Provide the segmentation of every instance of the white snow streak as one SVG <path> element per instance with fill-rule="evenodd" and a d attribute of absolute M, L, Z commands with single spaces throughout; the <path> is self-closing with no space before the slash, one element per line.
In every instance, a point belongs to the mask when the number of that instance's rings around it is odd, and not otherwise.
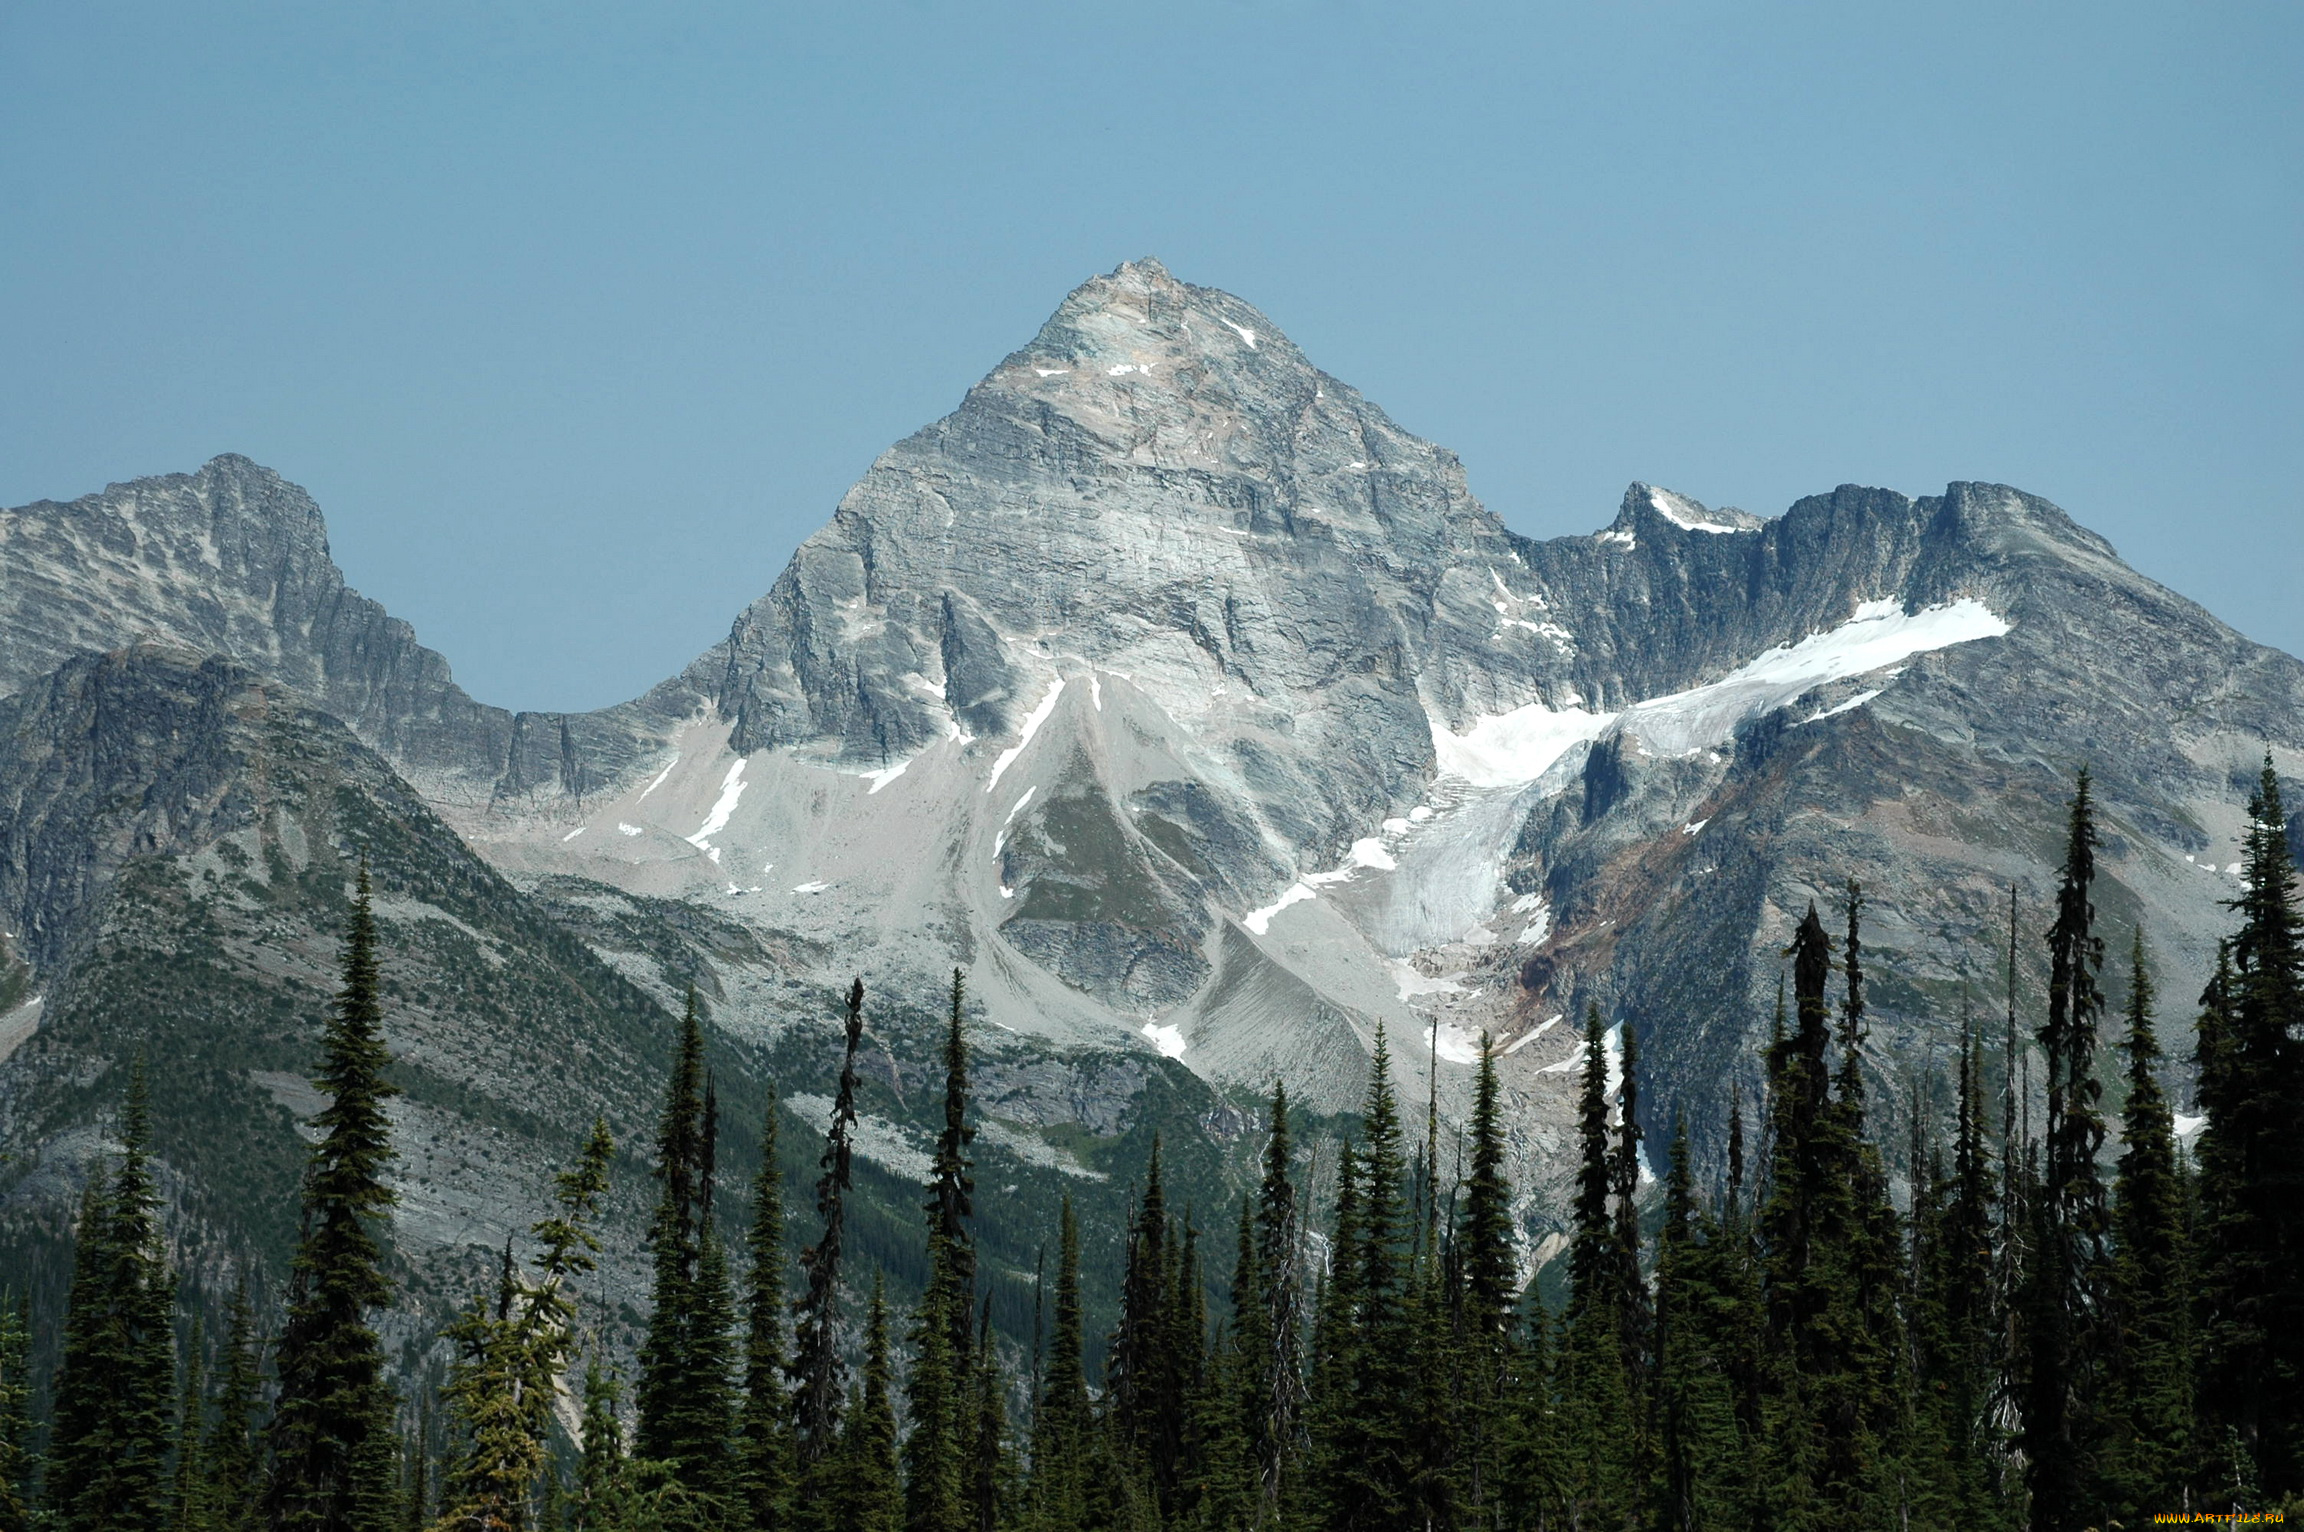
<path fill-rule="evenodd" d="M 1243 923 L 1248 930 L 1257 935 L 1267 935 L 1272 918 L 1291 905 L 1317 897 L 1315 890 L 1303 882 L 1297 882 L 1284 891 L 1275 903 L 1246 915 Z"/>
<path fill-rule="evenodd" d="M 910 763 L 908 759 L 877 770 L 860 773 L 862 777 L 872 783 L 868 791 L 867 796 L 875 794 L 894 780 L 904 774 Z"/>
<path fill-rule="evenodd" d="M 740 757 L 731 766 L 723 781 L 719 795 L 699 829 L 684 839 L 701 850 L 711 851 L 708 838 L 719 833 L 728 823 L 746 786 L 742 779 L 746 761 Z"/>
<path fill-rule="evenodd" d="M 1003 824 L 1011 823 L 1018 813 L 1030 802 L 1037 790 L 1037 784 L 1028 787 L 1024 793 L 1018 798 L 1005 817 Z"/>
<path fill-rule="evenodd" d="M 1563 1014 L 1555 1014 L 1505 1048 L 1500 1056 L 1508 1056 L 1548 1031 L 1563 1019 Z M 1554 1068 L 1548 1067 L 1544 1072 L 1555 1072 Z"/>
<path fill-rule="evenodd" d="M 1220 319 L 1221 322 L 1238 334 L 1251 350 L 1257 349 L 1258 343 L 1258 332 L 1226 320 Z"/>
<path fill-rule="evenodd" d="M 640 794 L 638 801 L 643 800 L 659 787 L 665 781 L 679 761 L 680 755 L 676 752 L 674 757 Z"/>
<path fill-rule="evenodd" d="M 1652 507 L 1669 522 L 1685 530 L 1716 534 L 1727 534 L 1747 529 L 1705 520 L 1691 509 L 1692 503 L 1671 492 L 1650 487 L 1649 500 Z"/>
<path fill-rule="evenodd" d="M 563 843 L 572 841 L 582 834 L 587 827 L 583 826 L 578 827 L 562 837 Z"/>
<path fill-rule="evenodd" d="M 1597 713 L 1574 707 L 1556 711 L 1538 703 L 1477 719 L 1460 735 L 1435 720 L 1432 733 L 1440 772 L 1480 787 L 1518 786 L 1533 782 L 1574 746 L 1598 738 L 1614 725 L 1668 754 L 1685 754 L 1729 740 L 1739 723 L 1777 708 L 1819 685 L 1889 667 L 1909 657 L 2008 632 L 2009 623 L 1973 598 L 1908 614 L 1892 599 L 1863 603 L 1846 623 L 1769 651 L 1714 683 L 1635 704 L 1620 714 Z"/>
<path fill-rule="evenodd" d="M 1036 733 L 1052 712 L 1066 682 L 1060 676 L 1024 721 L 1018 743 L 997 757 L 986 790 L 989 795 L 1006 770 L 1031 742 Z"/>
<path fill-rule="evenodd" d="M 618 833 L 628 837 L 638 836 L 644 833 L 643 827 L 620 821 L 617 826 Z"/>
<path fill-rule="evenodd" d="M 1883 694 L 1881 688 L 1864 691 L 1837 705 L 1819 711 L 1800 721 L 1802 726 L 1850 711 L 1862 706 Z"/>

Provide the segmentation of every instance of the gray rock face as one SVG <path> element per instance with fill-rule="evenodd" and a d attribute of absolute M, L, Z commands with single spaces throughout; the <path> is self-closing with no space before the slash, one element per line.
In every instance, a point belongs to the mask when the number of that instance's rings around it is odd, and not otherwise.
<path fill-rule="evenodd" d="M 418 643 L 411 627 L 347 586 L 330 555 L 322 513 L 305 492 L 244 457 L 225 454 L 193 474 L 137 480 L 67 503 L 44 501 L 0 513 L 0 691 L 14 691 L 75 655 L 157 640 L 225 658 L 283 682 L 340 719 L 443 802 L 462 811 L 545 795 L 580 797 L 630 761 L 635 733 L 649 741 L 649 705 L 631 704 L 604 717 L 511 713 L 474 702 L 454 684 L 446 660 Z"/>
<path fill-rule="evenodd" d="M 1502 1043 L 1522 1178 L 1547 1203 L 1575 1082 L 1570 1018 L 1594 1002 L 1640 1032 L 1658 1114 L 1685 1106 L 1701 1142 L 1752 1065 L 1790 923 L 1858 878 L 1866 889 L 1881 1109 L 1913 1112 L 1964 1008 L 1997 1014 L 2008 890 L 2033 952 L 2071 772 L 2093 766 L 2110 826 L 2101 909 L 2145 924 L 2172 993 L 2186 993 L 2224 926 L 2245 779 L 2269 751 L 2283 774 L 2304 777 L 2304 669 L 2125 567 L 2111 548 L 2048 502 L 1999 485 L 1955 484 L 1925 499 L 1847 485 L 1767 520 L 1636 482 L 1601 532 L 1540 542 L 1514 536 L 1468 494 L 1460 464 L 1315 367 L 1256 309 L 1144 261 L 1088 282 L 943 420 L 889 449 L 720 644 L 642 700 L 586 717 L 516 718 L 470 704 L 402 627 L 343 588 L 303 497 L 243 461 L 0 517 L 0 686 L 21 685 L 76 646 L 109 647 L 147 628 L 278 677 L 382 749 L 483 852 L 642 984 L 669 983 L 631 933 L 684 906 L 814 981 L 855 970 L 927 994 L 958 961 L 994 1022 L 1084 1060 L 1166 1052 L 1218 1084 L 1261 1086 L 1277 1074 L 1316 1106 L 1349 1105 L 1381 1025 L 1413 1090 L 1436 1072 L 1444 1113 L 1460 1111 L 1479 1033 Z M 725 1025 L 768 1034 L 779 1002 L 739 940 L 696 941 Z"/>

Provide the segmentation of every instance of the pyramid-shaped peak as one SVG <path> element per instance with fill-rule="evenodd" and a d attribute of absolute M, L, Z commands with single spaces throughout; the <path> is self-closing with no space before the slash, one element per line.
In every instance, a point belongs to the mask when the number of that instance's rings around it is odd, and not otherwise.
<path fill-rule="evenodd" d="M 1260 310 L 1230 293 L 1181 281 L 1158 258 L 1148 256 L 1126 262 L 1077 286 L 1062 302 L 1031 345 L 1011 359 L 1011 365 L 1037 362 L 1042 367 L 1082 364 L 1131 369 L 1113 376 L 1143 375 L 1184 363 L 1208 363 L 1222 370 L 1241 364 L 1302 369 L 1309 364 Z"/>

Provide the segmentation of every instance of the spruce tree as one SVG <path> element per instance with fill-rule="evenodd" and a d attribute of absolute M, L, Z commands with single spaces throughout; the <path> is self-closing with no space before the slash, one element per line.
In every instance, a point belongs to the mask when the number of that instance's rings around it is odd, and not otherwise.
<path fill-rule="evenodd" d="M 1637 1479 L 1636 1395 L 1626 1364 L 1624 1247 L 1613 1208 L 1619 1158 L 1611 1143 L 1606 1033 L 1597 1005 L 1587 1010 L 1578 1120 L 1579 1155 L 1570 1248 L 1570 1291 L 1544 1411 L 1527 1422 L 1544 1520 L 1570 1526 L 1615 1526 L 1633 1517 L 1646 1494 Z"/>
<path fill-rule="evenodd" d="M 1335 1490 L 1337 1454 L 1350 1448 L 1347 1435 L 1364 1345 L 1358 1320 L 1361 1266 L 1355 1255 L 1360 1243 L 1360 1166 L 1355 1144 L 1348 1138 L 1340 1147 L 1336 1197 L 1329 1241 L 1327 1268 L 1319 1277 L 1311 1330 L 1305 1418 L 1308 1439 L 1301 1498 L 1297 1507 L 1303 1520 L 1317 1524 Z"/>
<path fill-rule="evenodd" d="M 1228 1290 L 1230 1317 L 1213 1346 L 1203 1381 L 1203 1394 L 1191 1407 L 1196 1433 L 1187 1445 L 1188 1472 L 1183 1520 L 1194 1526 L 1253 1527 L 1262 1509 L 1261 1460 L 1256 1443 L 1258 1423 L 1268 1414 L 1263 1394 L 1264 1369 L 1270 1348 L 1264 1331 L 1269 1317 L 1262 1291 L 1262 1275 L 1256 1247 L 1253 1197 L 1243 1196 L 1237 1213 L 1233 1266 Z"/>
<path fill-rule="evenodd" d="M 122 1155 L 108 1187 L 85 1200 L 58 1382 L 48 1499 L 67 1527 L 124 1532 L 160 1532 L 172 1519 L 167 1469 L 175 1402 L 174 1283 L 167 1268 L 151 1152 L 148 1097 L 140 1055 L 131 1072 L 122 1120 Z"/>
<path fill-rule="evenodd" d="M 588 1356 L 582 1390 L 581 1439 L 575 1489 L 568 1519 L 572 1532 L 616 1532 L 623 1527 L 628 1491 L 623 1427 L 617 1412 L 622 1390 L 614 1375 L 602 1367 L 597 1356 Z"/>
<path fill-rule="evenodd" d="M 227 1309 L 227 1326 L 217 1390 L 214 1431 L 205 1455 L 210 1477 L 210 1502 L 221 1532 L 248 1532 L 258 1524 L 263 1485 L 260 1427 L 263 1399 L 262 1344 L 244 1280 L 236 1287 Z"/>
<path fill-rule="evenodd" d="M 1865 1095 L 1860 1053 L 1867 1029 L 1861 971 L 1860 890 L 1849 884 L 1847 985 L 1839 1030 L 1840 1068 L 1827 1073 L 1828 1008 L 1825 996 L 1833 949 L 1812 904 L 1796 933 L 1792 950 L 1796 1029 L 1772 1044 L 1769 1057 L 1773 1123 L 1769 1199 L 1762 1221 L 1772 1358 L 1765 1427 L 1770 1459 L 1759 1495 L 1778 1524 L 1787 1528 L 1845 1528 L 1893 1525 L 1909 1512 L 1903 1471 L 1883 1459 L 1883 1444 L 1902 1438 L 1901 1238 L 1877 1150 L 1865 1135 Z"/>
<path fill-rule="evenodd" d="M 877 1275 L 867 1312 L 864 1364 L 860 1387 L 849 1401 L 823 1499 L 811 1508 L 824 1532 L 900 1532 L 903 1514 L 894 1412 L 891 1344 L 883 1279 Z"/>
<path fill-rule="evenodd" d="M 1259 1524 L 1268 1526 L 1294 1494 L 1304 1447 L 1303 1292 L 1302 1236 L 1292 1164 L 1291 1133 L 1285 1084 L 1274 1080 L 1262 1177 L 1256 1200 L 1256 1291 L 1263 1304 L 1262 1322 L 1254 1331 L 1261 1349 L 1252 1371 L 1254 1392 L 1250 1428 L 1258 1459 L 1261 1492 Z"/>
<path fill-rule="evenodd" d="M 50 1507 L 67 1515 L 88 1480 L 102 1470 L 98 1455 L 110 1438 L 108 1391 L 99 1385 L 114 1348 L 110 1287 L 115 1265 L 110 1248 L 113 1222 L 104 1165 L 94 1164 L 84 1184 L 73 1229 L 73 1268 L 67 1295 L 59 1360 L 53 1376 L 48 1462 L 43 1488 Z"/>
<path fill-rule="evenodd" d="M 904 1446 L 906 1532 L 963 1532 L 972 1519 L 966 1484 L 973 1422 L 968 1411 L 976 1259 L 967 1223 L 973 1212 L 968 1148 L 975 1131 L 966 1125 L 968 1081 L 963 1025 L 963 974 L 953 969 L 945 1050 L 944 1122 L 932 1164 L 927 1241 L 928 1277 L 911 1335 L 913 1362 L 905 1384 L 910 1430 Z"/>
<path fill-rule="evenodd" d="M 2140 1525 L 2156 1512 L 2183 1508 L 2194 1477 L 2194 1355 L 2192 1313 L 2193 1272 L 2184 1192 L 2170 1108 L 2155 1071 L 2160 1052 L 2153 1025 L 2153 990 L 2140 926 L 2132 938 L 2127 1016 L 2128 1093 L 2123 1112 L 2123 1147 L 2114 1188 L 2114 1258 L 2107 1287 L 2113 1338 L 2103 1412 L 2110 1430 L 2102 1465 L 2106 1510 L 2116 1520 Z"/>
<path fill-rule="evenodd" d="M 573 1168 L 555 1178 L 555 1211 L 530 1231 L 538 1244 L 533 1281 L 521 1277 L 506 1241 L 493 1303 L 478 1295 L 446 1332 L 458 1351 L 444 1395 L 453 1417 L 460 1449 L 446 1494 L 445 1526 L 477 1532 L 514 1532 L 538 1525 L 537 1497 L 550 1465 L 550 1435 L 564 1372 L 576 1350 L 577 1278 L 594 1269 L 599 1244 L 590 1227 L 606 1188 L 613 1144 L 604 1123 L 596 1121 Z"/>
<path fill-rule="evenodd" d="M 1656 1265 L 1653 1431 L 1655 1436 L 1654 1521 L 1668 1532 L 1697 1532 L 1741 1526 L 1747 1518 L 1746 1477 L 1750 1457 L 1737 1412 L 1734 1340 L 1740 1320 L 1720 1228 L 1701 1206 L 1695 1191 L 1684 1119 L 1676 1114 Z"/>
<path fill-rule="evenodd" d="M 717 1214 L 716 1164 L 718 1120 L 716 1091 L 707 1079 L 700 1174 L 696 1277 L 691 1294 L 687 1387 L 680 1402 L 676 1435 L 684 1446 L 674 1457 L 682 1484 L 715 1506 L 726 1507 L 734 1499 L 737 1465 L 734 1459 L 738 1401 L 734 1389 L 735 1357 L 730 1349 L 737 1319 L 731 1269 Z"/>
<path fill-rule="evenodd" d="M 32 1472 L 30 1337 L 31 1331 L 29 1297 L 0 1288 L 0 1532 L 30 1532 Z"/>
<path fill-rule="evenodd" d="M 1463 1424 L 1461 1454 L 1465 1511 L 1473 1525 L 1486 1525 L 1492 1516 L 1502 1471 L 1500 1425 L 1505 1415 L 1512 1361 L 1511 1348 L 1518 1288 L 1504 1128 L 1494 1050 L 1486 1033 L 1482 1035 L 1471 1127 L 1471 1157 L 1456 1234 L 1456 1261 L 1461 1275 L 1458 1308 L 1462 1361 L 1460 1417 Z"/>
<path fill-rule="evenodd" d="M 180 1382 L 170 1496 L 170 1532 L 211 1532 L 215 1524 L 210 1512 L 210 1486 L 204 1455 L 207 1432 L 202 1323 L 199 1315 L 194 1313 L 179 1369 Z"/>
<path fill-rule="evenodd" d="M 2028 1385 L 2024 1405 L 2024 1440 L 2034 1527 L 2041 1532 L 2065 1532 L 2095 1523 L 2097 1503 L 2088 1467 L 2098 1447 L 2094 1413 L 2104 1347 L 2103 1318 L 2109 1220 L 2097 1161 L 2105 1136 L 2093 1063 L 2103 997 L 2098 984 L 2104 945 L 2095 933 L 2092 888 L 2098 843 L 2089 773 L 2079 773 L 2068 822 L 2066 855 L 2049 942 L 2048 1020 L 2039 1033 L 2047 1063 L 2045 1169 L 2036 1218 L 2035 1266 L 2026 1303 Z"/>
<path fill-rule="evenodd" d="M 1143 1198 L 1130 1219 L 1126 1241 L 1119 1322 L 1107 1350 L 1105 1394 L 1111 1439 L 1128 1472 L 1145 1480 L 1165 1511 L 1173 1502 L 1184 1422 L 1184 1371 L 1177 1350 L 1175 1313 L 1180 1253 L 1165 1199 L 1159 1139 L 1154 1137 Z"/>
<path fill-rule="evenodd" d="M 1616 1141 L 1609 1158 L 1608 1175 L 1612 1220 L 1611 1272 L 1618 1291 L 1614 1299 L 1628 1380 L 1636 1393 L 1644 1392 L 1648 1374 L 1650 1331 L 1653 1319 L 1648 1291 L 1642 1275 L 1640 1217 L 1637 1198 L 1644 1163 L 1638 1101 L 1639 1080 L 1637 1031 L 1629 1023 L 1618 1026 L 1620 1052 L 1619 1081 L 1613 1110 L 1616 1118 Z"/>
<path fill-rule="evenodd" d="M 1940 1481 L 1925 1445 L 1914 1441 L 1904 1369 L 1906 1350 L 1901 1303 L 1906 1288 L 1903 1229 L 1891 1202 L 1886 1168 L 1877 1143 L 1870 1135 L 1862 1053 L 1869 1034 L 1862 965 L 1862 889 L 1852 878 L 1846 885 L 1845 981 L 1834 1097 L 1828 1113 L 1845 1179 L 1844 1225 L 1839 1238 L 1838 1322 L 1847 1337 L 1840 1361 L 1847 1369 L 1844 1402 L 1834 1401 L 1834 1413 L 1853 1412 L 1852 1430 L 1829 1432 L 1834 1454 L 1833 1489 L 1870 1520 L 1902 1527 L 1937 1514 L 1934 1499 Z M 1925 1460 L 1916 1465 L 1904 1455 L 1917 1446 Z"/>
<path fill-rule="evenodd" d="M 1938 1396 L 1956 1514 L 1969 1525 L 1988 1526 L 1999 1500 L 1995 1475 L 1996 1439 L 1990 1416 L 1999 1332 L 1993 1264 L 1996 1193 L 1984 1116 L 1981 1046 L 1972 1015 L 1964 1019 L 1957 1081 L 1954 1155 L 1936 1233 L 1929 1245 L 1929 1280 L 1937 1308 L 1933 1350 L 1919 1352 L 1926 1387 Z"/>
<path fill-rule="evenodd" d="M 1058 1267 L 1046 1377 L 1035 1407 L 1032 1433 L 1027 1525 L 1034 1532 L 1082 1532 L 1086 1525 L 1087 1468 L 1093 1422 L 1085 1372 L 1084 1319 L 1081 1297 L 1078 1226 L 1068 1193 L 1061 1204 Z"/>
<path fill-rule="evenodd" d="M 1339 1305 L 1335 1318 L 1350 1329 L 1350 1366 L 1331 1380 L 1332 1398 L 1321 1423 L 1327 1432 L 1317 1461 L 1321 1480 L 1314 1493 L 1329 1526 L 1343 1532 L 1401 1527 L 1410 1519 L 1421 1453 L 1413 1432 L 1416 1376 L 1412 1348 L 1412 1270 L 1408 1247 L 1407 1167 L 1386 1039 L 1378 1028 L 1365 1104 L 1353 1242 L 1345 1243 L 1341 1206 L 1335 1255 L 1340 1269 L 1349 1265 L 1349 1284 L 1332 1278 L 1330 1302 Z"/>
<path fill-rule="evenodd" d="M 792 1487 L 792 1448 L 789 1401 L 784 1384 L 785 1262 L 783 1240 L 782 1178 L 778 1158 L 778 1103 L 771 1088 L 763 1121 L 760 1167 L 753 1190 L 752 1220 L 747 1239 L 748 1266 L 744 1300 L 746 1327 L 743 1397 L 737 1427 L 739 1462 L 736 1476 L 742 1523 L 758 1532 L 772 1532 L 783 1524 Z"/>
<path fill-rule="evenodd" d="M 973 1427 L 964 1488 L 969 1510 L 968 1525 L 972 1532 L 997 1532 L 1006 1527 L 1016 1494 L 1015 1465 L 1010 1449 L 1006 1400 L 1007 1382 L 993 1343 L 990 1296 L 983 1304 L 968 1402 Z"/>
<path fill-rule="evenodd" d="M 269 1512 L 275 1532 L 385 1532 L 393 1508 L 394 1407 L 383 1373 L 382 1349 L 367 1314 L 390 1303 L 393 1289 L 384 1271 L 379 1228 L 397 1199 L 383 1178 L 394 1156 L 385 1103 L 400 1090 L 386 1078 L 390 1060 L 383 1038 L 370 877 L 364 860 L 358 875 L 340 987 L 314 1084 L 330 1101 L 310 1124 L 322 1135 L 311 1152 L 304 1183 L 302 1232 L 291 1269 L 287 1314 L 276 1354 L 278 1390 L 268 1429 L 270 1449 Z"/>
<path fill-rule="evenodd" d="M 2243 893 L 2233 904 L 2241 921 L 2202 1016 L 2200 1099 L 2208 1119 L 2198 1146 L 2204 1238 L 2203 1296 L 2209 1317 L 2201 1403 L 2210 1420 L 2252 1458 L 2262 1494 L 2271 1499 L 2304 1491 L 2304 1276 L 2304 1158 L 2297 1150 L 2295 1125 L 2304 1115 L 2304 1068 L 2297 1031 L 2304 1026 L 2304 934 L 2279 780 L 2267 758 L 2251 800 L 2243 853 Z"/>
<path fill-rule="evenodd" d="M 726 1345 L 727 1273 L 714 1226 L 712 1174 L 716 1147 L 716 1096 L 706 1075 L 698 999 L 692 986 L 686 998 L 676 1055 L 657 1134 L 654 1172 L 661 1190 L 647 1236 L 653 1266 L 652 1303 L 648 1327 L 639 1349 L 636 1401 L 639 1455 L 672 1465 L 681 1482 L 702 1494 L 722 1490 L 729 1432 Z"/>
<path fill-rule="evenodd" d="M 845 1226 L 844 1200 L 852 1183 L 852 1136 L 856 1120 L 856 1055 L 861 1037 L 863 986 L 859 977 L 849 990 L 844 1027 L 845 1051 L 817 1189 L 817 1210 L 824 1228 L 818 1241 L 802 1251 L 801 1262 L 808 1290 L 797 1306 L 795 1354 L 792 1366 L 796 1448 L 800 1463 L 808 1468 L 822 1461 L 837 1446 L 843 1385 L 838 1346 L 840 1266 Z"/>

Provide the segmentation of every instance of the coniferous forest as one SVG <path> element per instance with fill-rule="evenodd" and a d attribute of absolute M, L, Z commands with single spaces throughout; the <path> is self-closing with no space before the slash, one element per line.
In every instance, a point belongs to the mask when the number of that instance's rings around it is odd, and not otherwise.
<path fill-rule="evenodd" d="M 1117 1313 L 1093 1320 L 1083 1299 L 1082 1231 L 1068 1202 L 1028 1329 L 1000 1325 L 978 1281 L 963 975 L 951 978 L 942 1119 L 918 1226 L 928 1277 L 907 1310 L 859 1255 L 848 1224 L 865 986 L 847 992 L 844 1060 L 804 1218 L 789 1228 L 773 1101 L 762 1123 L 723 1121 L 693 998 L 651 1140 L 617 1145 L 602 1122 L 539 1202 L 531 1239 L 449 1323 L 444 1377 L 399 1379 L 387 1365 L 392 1081 L 364 871 L 321 1057 L 289 1286 L 268 1300 L 243 1291 L 208 1332 L 176 1296 L 141 1066 L 129 1072 L 118 1152 L 88 1181 L 64 1313 L 0 1307 L 0 1532 L 697 1528 L 720 1532 L 1042 1532 L 1735 1529 L 2104 1529 L 2304 1507 L 2304 951 L 2286 818 L 2269 763 L 2255 794 L 2229 937 L 2195 1006 L 2159 994 L 2140 930 L 2106 930 L 2092 902 L 2098 835 L 2088 776 L 2076 780 L 2051 920 L 2028 930 L 2010 898 L 2007 1019 L 1965 1017 L 1945 1111 L 1885 1153 L 1868 1102 L 1864 892 L 1854 885 L 1785 934 L 1785 974 L 1762 1062 L 1765 1094 L 1732 1105 L 1723 1144 L 1695 1145 L 1680 1119 L 1645 1144 L 1637 1034 L 1585 1016 L 1570 1239 L 1550 1281 L 1530 1281 L 1491 1050 L 1459 1146 L 1440 1153 L 1436 1103 L 1403 1100 L 1379 1034 L 1363 1106 L 1316 1206 L 1283 1081 L 1266 1102 L 1260 1184 L 1217 1211 L 1167 1185 L 1155 1146 L 1121 1242 Z M 652 1302 L 635 1356 L 609 1355 L 586 1300 L 609 1165 L 622 1154 L 653 1165 Z M 2020 1036 L 2015 978 L 2021 943 L 2045 943 L 2047 988 Z M 2202 1123 L 2181 1135 L 2160 1071 L 2189 1052 Z M 721 1145 L 760 1141 L 752 1184 L 726 1184 Z M 53 1375 L 33 1376 L 34 1334 L 61 1335 Z"/>

